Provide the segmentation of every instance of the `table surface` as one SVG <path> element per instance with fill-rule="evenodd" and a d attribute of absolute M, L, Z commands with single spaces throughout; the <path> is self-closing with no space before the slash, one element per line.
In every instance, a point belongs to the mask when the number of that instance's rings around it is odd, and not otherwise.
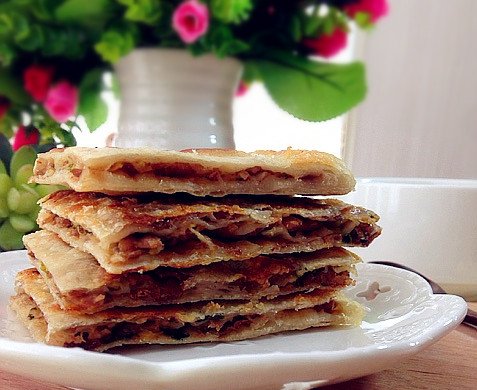
<path fill-rule="evenodd" d="M 394 367 L 372 375 L 335 385 L 320 388 L 326 390 L 371 389 L 375 390 L 416 389 L 473 389 L 477 388 L 477 329 L 461 324 L 459 327 L 437 342 L 419 353 L 402 361 Z M 64 390 L 67 388 L 61 386 L 40 382 L 5 372 L 0 371 L 0 390 Z M 477 310 L 477 302 L 473 302 L 468 304 L 472 310 Z"/>

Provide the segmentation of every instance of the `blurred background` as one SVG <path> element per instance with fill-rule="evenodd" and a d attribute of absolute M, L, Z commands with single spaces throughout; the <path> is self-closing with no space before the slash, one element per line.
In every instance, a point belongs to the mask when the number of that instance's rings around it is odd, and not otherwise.
<path fill-rule="evenodd" d="M 452 178 L 477 178 L 477 100 L 476 96 L 477 86 L 477 24 L 472 16 L 477 10 L 477 2 L 471 0 L 435 1 L 396 0 L 390 1 L 391 11 L 379 26 L 377 32 L 361 38 L 357 55 L 366 62 L 368 71 L 369 94 L 364 102 L 348 116 L 342 156 L 350 163 L 355 174 L 361 176 L 447 177 Z"/>
<path fill-rule="evenodd" d="M 0 2 L 0 247 L 11 250 L 22 246 L 21 235 L 36 229 L 37 198 L 57 189 L 28 184 L 36 154 L 56 146 L 153 146 L 164 149 L 200 147 L 236 148 L 242 150 L 298 148 L 326 151 L 344 159 L 356 177 L 389 177 L 477 179 L 477 74 L 477 0 L 311 0 L 292 2 L 285 0 L 140 0 L 100 0 L 88 3 L 81 0 L 5 0 Z"/>
<path fill-rule="evenodd" d="M 370 34 L 355 30 L 356 38 L 348 49 L 350 58 L 361 58 L 367 65 L 368 95 L 362 104 L 340 118 L 317 124 L 302 122 L 284 115 L 269 102 L 259 87 L 236 102 L 237 143 L 247 149 L 264 148 L 269 141 L 275 147 L 293 146 L 327 151 L 343 157 L 351 167 L 356 176 L 405 177 L 477 178 L 477 24 L 475 20 L 477 2 L 472 0 L 443 1 L 389 0 L 390 12 Z M 263 116 L 253 109 L 258 106 L 263 107 L 272 126 L 267 126 L 263 119 L 254 120 Z"/>
<path fill-rule="evenodd" d="M 356 176 L 460 178 L 477 178 L 477 73 L 477 25 L 475 21 L 477 2 L 473 0 L 436 1 L 400 0 L 389 0 L 390 11 L 371 32 L 352 29 L 348 46 L 332 60 L 344 62 L 359 59 L 365 62 L 367 70 L 368 95 L 363 102 L 349 112 L 331 120 L 317 123 L 299 120 L 280 109 L 270 98 L 262 84 L 254 83 L 244 95 L 234 99 L 234 135 L 237 148 L 248 151 L 259 149 L 281 149 L 289 147 L 327 151 L 343 158 L 351 167 Z M 104 144 L 106 138 L 117 126 L 119 103 L 110 98 L 111 111 L 108 122 L 96 133 L 79 138 L 79 144 L 96 145 Z"/>
<path fill-rule="evenodd" d="M 289 28 L 292 32 L 281 41 L 263 40 L 262 45 L 275 46 L 313 57 L 320 62 L 350 63 L 358 59 L 366 65 L 367 92 L 356 98 L 354 102 L 329 115 L 312 117 L 310 121 L 296 119 L 297 113 L 277 102 L 276 94 L 271 98 L 269 86 L 249 71 L 244 80 L 248 82 L 246 92 L 233 100 L 233 124 L 236 147 L 243 150 L 296 148 L 324 150 L 344 158 L 358 176 L 391 176 L 476 178 L 477 162 L 474 150 L 477 138 L 477 75 L 477 25 L 473 17 L 477 10 L 477 3 L 472 0 L 437 1 L 397 0 L 304 1 L 299 22 L 290 17 L 285 23 L 278 16 L 274 33 Z M 69 144 L 68 130 L 76 134 L 78 145 L 104 146 L 110 134 L 117 131 L 120 110 L 119 95 L 114 88 L 115 81 L 107 71 L 133 50 L 147 46 L 186 47 L 196 54 L 232 55 L 249 64 L 249 57 L 265 58 L 263 48 L 245 47 L 242 24 L 251 30 L 250 19 L 268 23 L 259 12 L 272 19 L 287 2 L 265 0 L 257 2 L 234 13 L 226 14 L 217 1 L 204 2 L 210 9 L 210 29 L 195 37 L 197 42 L 186 42 L 177 30 L 150 30 L 160 23 L 171 24 L 172 16 L 185 1 L 169 1 L 169 9 L 159 9 L 155 0 L 144 1 L 140 7 L 129 1 L 103 0 L 84 6 L 77 0 L 52 1 L 38 0 L 5 1 L 0 6 L 0 132 L 11 138 L 23 124 L 41 127 L 41 142 Z M 65 79 L 80 92 L 79 101 L 74 118 L 43 118 L 35 88 L 41 88 L 42 69 L 54 83 Z M 305 45 L 306 41 L 333 33 L 338 29 L 346 30 L 347 41 L 331 41 L 332 52 Z M 215 33 L 215 22 L 229 29 L 221 35 L 236 34 L 242 40 L 207 42 L 204 38 Z M 33 66 L 40 67 L 40 73 L 29 72 L 37 84 L 26 88 L 26 76 Z M 367 24 L 358 17 L 364 12 L 377 17 Z M 102 70 L 102 79 L 92 73 Z M 329 8 L 340 11 L 330 16 Z M 235 4 L 233 0 L 226 0 L 222 4 Z M 313 8 L 319 9 L 312 19 Z"/>

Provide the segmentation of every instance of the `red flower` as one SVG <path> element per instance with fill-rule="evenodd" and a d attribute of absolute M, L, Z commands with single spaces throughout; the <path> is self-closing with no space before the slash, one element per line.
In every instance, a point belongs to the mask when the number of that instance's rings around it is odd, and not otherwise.
<path fill-rule="evenodd" d="M 5 96 L 0 96 L 0 119 L 2 119 L 8 110 L 10 108 L 11 104 L 8 98 L 4 97 Z"/>
<path fill-rule="evenodd" d="M 181 3 L 174 11 L 172 21 L 173 28 L 185 43 L 193 43 L 207 32 L 209 25 L 209 12 L 207 6 L 196 0 L 189 0 Z"/>
<path fill-rule="evenodd" d="M 334 56 L 344 48 L 346 47 L 347 43 L 347 35 L 345 31 L 339 28 L 335 28 L 335 30 L 330 34 L 324 34 L 316 38 L 305 38 L 302 42 L 305 46 L 309 48 L 315 54 L 327 58 Z"/>
<path fill-rule="evenodd" d="M 363 13 L 368 14 L 372 23 L 374 23 L 379 19 L 387 14 L 389 10 L 387 0 L 359 0 L 357 3 L 348 5 L 344 7 L 345 12 L 353 19 L 357 13 Z"/>
<path fill-rule="evenodd" d="M 24 87 L 27 92 L 32 96 L 35 101 L 39 102 L 43 102 L 45 99 L 52 80 L 54 71 L 52 67 L 48 67 L 37 65 L 32 65 L 26 69 L 23 76 L 24 80 Z"/>
<path fill-rule="evenodd" d="M 240 97 L 244 95 L 245 95 L 249 88 L 249 85 L 242 80 L 241 79 L 235 93 L 235 96 Z"/>
<path fill-rule="evenodd" d="M 12 147 L 15 152 L 21 147 L 25 145 L 38 145 L 40 138 L 40 134 L 37 128 L 31 127 L 20 126 L 17 131 L 14 138 Z"/>
<path fill-rule="evenodd" d="M 69 118 L 76 113 L 78 102 L 78 89 L 67 81 L 60 81 L 48 90 L 47 96 L 44 105 L 45 108 L 52 118 L 59 122 L 65 122 Z"/>

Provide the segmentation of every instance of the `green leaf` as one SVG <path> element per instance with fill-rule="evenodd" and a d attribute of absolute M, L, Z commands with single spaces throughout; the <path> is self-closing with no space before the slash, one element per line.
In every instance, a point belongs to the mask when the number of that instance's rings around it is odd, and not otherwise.
<path fill-rule="evenodd" d="M 69 26 L 58 28 L 48 27 L 44 26 L 43 30 L 45 35 L 45 44 L 42 48 L 42 53 L 46 56 L 56 56 L 65 57 L 68 59 L 77 59 L 83 57 L 87 47 L 85 33 L 81 28 Z"/>
<path fill-rule="evenodd" d="M 270 61 L 264 60 L 255 62 L 267 90 L 278 106 L 297 118 L 310 121 L 323 121 L 333 118 L 346 112 L 364 99 L 366 92 L 365 73 L 363 64 L 359 63 L 343 64 L 320 63 L 299 57 L 292 57 L 278 54 Z"/>
<path fill-rule="evenodd" d="M 4 11 L 0 13 L 0 36 L 5 36 L 8 34 L 12 33 L 14 30 L 14 22 L 11 16 Z"/>
<path fill-rule="evenodd" d="M 212 51 L 219 57 L 233 56 L 245 52 L 250 48 L 249 44 L 241 40 L 235 38 L 234 35 L 229 26 L 222 24 L 211 26 L 207 35 L 195 45 L 191 45 L 190 47 L 195 54 L 200 54 L 206 52 Z"/>
<path fill-rule="evenodd" d="M 370 14 L 365 12 L 357 12 L 354 18 L 355 21 L 358 25 L 359 26 L 364 29 L 367 29 L 373 26 L 372 20 Z"/>
<path fill-rule="evenodd" d="M 45 42 L 43 29 L 37 25 L 32 25 L 27 34 L 17 39 L 17 43 L 22 50 L 29 51 L 33 51 L 38 49 L 42 47 Z"/>
<path fill-rule="evenodd" d="M 90 131 L 94 131 L 104 123 L 107 119 L 108 109 L 107 105 L 100 95 L 99 93 L 88 92 L 81 95 L 79 113 L 83 116 Z"/>
<path fill-rule="evenodd" d="M 162 2 L 154 0 L 118 0 L 119 2 L 127 7 L 125 14 L 125 19 L 137 22 L 142 22 L 149 25 L 155 25 L 161 18 L 163 14 Z"/>
<path fill-rule="evenodd" d="M 16 104 L 23 105 L 28 104 L 31 100 L 23 88 L 21 82 L 10 73 L 7 69 L 0 67 L 0 94 L 5 96 L 12 102 Z"/>
<path fill-rule="evenodd" d="M 8 174 L 8 173 L 6 169 L 5 165 L 1 159 L 0 162 L 0 174 Z"/>
<path fill-rule="evenodd" d="M 0 134 L 0 159 L 6 167 L 9 167 L 13 152 L 9 140 L 2 134 Z"/>
<path fill-rule="evenodd" d="M 8 116 L 4 116 L 0 121 L 0 133 L 5 135 L 8 139 L 12 137 L 14 133 L 13 129 L 16 127 L 16 122 L 14 125 L 13 119 Z"/>
<path fill-rule="evenodd" d="M 336 22 L 330 17 L 324 19 L 322 27 L 322 34 L 329 35 L 331 35 L 335 28 Z"/>
<path fill-rule="evenodd" d="M 242 80 L 247 83 L 250 84 L 255 81 L 260 81 L 261 77 L 259 67 L 255 64 L 257 63 L 250 61 L 248 61 L 243 64 L 244 68 L 242 76 Z"/>
<path fill-rule="evenodd" d="M 101 91 L 104 89 L 104 85 L 103 78 L 104 70 L 100 68 L 96 68 L 89 71 L 84 75 L 79 87 L 80 94 L 87 91 Z"/>
<path fill-rule="evenodd" d="M 85 75 L 80 85 L 79 92 L 80 90 L 80 100 L 78 112 L 80 114 L 84 117 L 90 131 L 94 131 L 107 120 L 108 108 L 100 93 L 104 90 L 103 73 L 103 69 L 94 69 Z"/>
<path fill-rule="evenodd" d="M 99 42 L 94 47 L 97 53 L 101 56 L 104 61 L 114 63 L 134 49 L 136 42 L 136 38 L 134 32 L 131 30 L 110 29 L 102 34 Z"/>
<path fill-rule="evenodd" d="M 38 20 L 43 21 L 50 21 L 54 19 L 54 13 L 55 9 L 58 5 L 58 0 L 35 0 L 31 5 L 30 9 L 33 14 Z"/>
<path fill-rule="evenodd" d="M 10 127 L 4 126 L 4 123 L 0 122 L 0 134 L 2 134 L 6 136 L 7 138 L 11 138 L 13 136 L 14 132 L 14 130 Z"/>
<path fill-rule="evenodd" d="M 60 129 L 59 131 L 54 134 L 60 139 L 60 143 L 61 143 L 66 147 L 72 146 L 76 146 L 76 140 L 73 134 L 67 130 L 63 129 Z"/>
<path fill-rule="evenodd" d="M 22 15 L 18 13 L 13 13 L 12 16 L 13 25 L 14 33 L 14 39 L 17 43 L 28 36 L 30 32 L 30 25 L 28 20 Z"/>
<path fill-rule="evenodd" d="M 294 41 L 297 42 L 301 41 L 303 37 L 300 18 L 297 16 L 293 16 L 290 21 L 290 25 L 289 27 L 290 33 L 293 38 Z"/>
<path fill-rule="evenodd" d="M 41 134 L 41 146 L 36 148 L 40 152 L 45 150 L 49 150 L 52 145 L 55 146 L 61 144 L 65 146 L 76 146 L 76 140 L 74 136 L 69 129 L 63 129 L 59 123 L 50 118 L 44 118 L 44 121 L 42 125 L 37 124 L 39 130 Z"/>
<path fill-rule="evenodd" d="M 112 73 L 111 78 L 112 76 L 111 83 L 111 91 L 113 92 L 113 96 L 117 99 L 119 99 L 121 94 L 121 92 L 119 80 L 116 74 L 114 73 Z"/>
<path fill-rule="evenodd" d="M 112 4 L 111 0 L 95 0 L 91 1 L 77 0 L 65 0 L 55 11 L 55 17 L 59 22 L 81 24 L 89 24 L 94 19 L 101 18 L 110 13 L 108 11 Z"/>
<path fill-rule="evenodd" d="M 13 50 L 11 46 L 3 42 L 0 42 L 0 67 L 2 66 L 7 66 L 11 65 L 14 60 L 16 55 L 14 50 Z M 1 72 L 1 68 L 0 68 L 0 72 Z M 1 85 L 0 83 L 0 87 L 1 89 Z"/>
<path fill-rule="evenodd" d="M 302 15 L 301 16 L 301 23 L 303 27 L 303 34 L 308 37 L 313 37 L 317 36 L 319 31 L 322 27 L 323 21 L 324 23 L 324 18 L 314 15 L 308 15 L 304 14 Z"/>
<path fill-rule="evenodd" d="M 251 0 L 212 0 L 210 5 L 213 16 L 219 20 L 225 23 L 233 23 L 237 24 L 246 20 L 249 18 L 252 7 L 253 9 Z"/>

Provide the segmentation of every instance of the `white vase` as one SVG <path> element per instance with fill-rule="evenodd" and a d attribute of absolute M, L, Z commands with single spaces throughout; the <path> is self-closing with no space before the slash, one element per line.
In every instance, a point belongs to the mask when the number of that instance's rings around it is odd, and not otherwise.
<path fill-rule="evenodd" d="M 121 90 L 121 106 L 118 129 L 114 145 L 124 147 L 156 147 L 162 149 L 178 150 L 190 148 L 234 148 L 232 113 L 232 100 L 242 73 L 242 65 L 238 60 L 230 58 L 220 59 L 212 55 L 194 57 L 184 50 L 176 49 L 137 49 L 118 62 L 115 67 Z"/>

